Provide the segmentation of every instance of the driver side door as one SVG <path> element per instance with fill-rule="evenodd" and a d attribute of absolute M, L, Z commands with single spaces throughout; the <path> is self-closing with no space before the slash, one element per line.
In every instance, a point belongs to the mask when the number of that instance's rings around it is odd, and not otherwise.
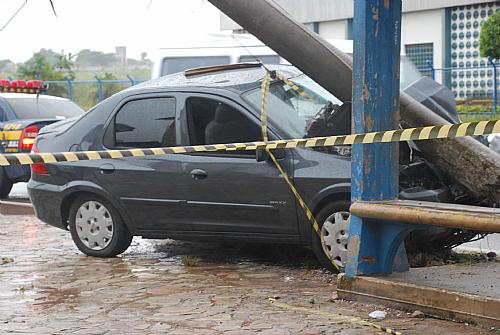
<path fill-rule="evenodd" d="M 258 162 L 254 151 L 219 152 L 194 153 L 182 155 L 182 178 L 188 179 L 186 193 L 187 212 L 191 220 L 193 231 L 210 232 L 221 234 L 236 232 L 242 234 L 283 234 L 293 238 L 298 232 L 295 198 L 271 160 Z M 258 119 L 244 108 L 231 100 L 211 95 L 198 94 L 194 95 L 186 95 L 185 106 L 182 111 L 181 119 L 188 126 L 184 129 L 182 140 L 184 145 L 195 145 L 258 141 L 262 138 Z M 292 178 L 293 166 L 292 152 L 286 152 L 279 162 Z"/>

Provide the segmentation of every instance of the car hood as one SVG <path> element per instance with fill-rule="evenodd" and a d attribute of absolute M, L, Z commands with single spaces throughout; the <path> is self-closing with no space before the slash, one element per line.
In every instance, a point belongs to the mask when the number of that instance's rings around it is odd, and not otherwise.
<path fill-rule="evenodd" d="M 456 109 L 454 93 L 445 86 L 440 84 L 428 77 L 423 76 L 405 89 L 403 91 L 438 115 L 451 123 L 460 123 Z"/>

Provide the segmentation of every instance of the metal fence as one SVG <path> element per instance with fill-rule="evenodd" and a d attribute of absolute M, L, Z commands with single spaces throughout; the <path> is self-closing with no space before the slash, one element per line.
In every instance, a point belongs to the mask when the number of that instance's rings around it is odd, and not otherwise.
<path fill-rule="evenodd" d="M 74 101 L 85 109 L 89 109 L 90 108 L 99 102 L 124 89 L 144 81 L 143 79 L 135 79 L 129 76 L 127 80 L 118 80 L 102 79 L 96 76 L 94 80 L 71 80 L 69 79 L 61 81 L 45 81 L 48 85 L 47 94 L 68 98 Z"/>
<path fill-rule="evenodd" d="M 435 68 L 431 61 L 427 61 L 427 67 L 419 69 L 424 74 L 445 85 L 453 91 L 457 100 L 457 110 L 460 116 L 463 121 L 470 121 L 480 119 L 499 118 L 498 104 L 499 76 L 500 74 L 498 70 L 500 63 L 494 61 L 488 57 L 487 62 L 483 60 L 480 62 L 474 61 L 473 64 L 479 66 L 446 67 L 442 68 Z"/>
<path fill-rule="evenodd" d="M 500 64 L 489 59 L 487 65 L 472 67 L 455 67 L 435 68 L 429 60 L 426 67 L 419 69 L 421 73 L 445 85 L 453 91 L 457 100 L 457 110 L 463 122 L 496 118 L 500 117 L 498 109 L 498 87 L 500 78 L 498 68 Z M 92 80 L 78 80 L 46 81 L 49 85 L 48 94 L 65 97 L 74 101 L 85 109 L 89 109 L 97 103 L 126 88 L 146 80 L 143 79 L 135 79 L 127 75 L 127 80 L 102 79 L 97 76 Z"/>

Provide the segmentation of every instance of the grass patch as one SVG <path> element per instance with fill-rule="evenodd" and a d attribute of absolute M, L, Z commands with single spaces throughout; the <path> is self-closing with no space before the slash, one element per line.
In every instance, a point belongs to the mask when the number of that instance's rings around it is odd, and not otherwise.
<path fill-rule="evenodd" d="M 183 256 L 181 260 L 181 264 L 185 266 L 189 266 L 192 267 L 198 265 L 198 264 L 201 260 L 200 258 L 196 256 L 192 256 L 188 255 L 189 256 Z"/>

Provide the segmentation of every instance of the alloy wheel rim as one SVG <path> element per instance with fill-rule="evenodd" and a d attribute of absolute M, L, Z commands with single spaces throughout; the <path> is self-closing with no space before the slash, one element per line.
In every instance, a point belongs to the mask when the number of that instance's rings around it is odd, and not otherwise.
<path fill-rule="evenodd" d="M 325 221 L 321 229 L 321 237 L 323 250 L 330 260 L 340 267 L 344 267 L 347 254 L 348 241 L 349 235 L 348 235 L 350 212 L 340 211 L 332 214 Z"/>
<path fill-rule="evenodd" d="M 108 246 L 112 239 L 114 230 L 112 217 L 108 210 L 104 205 L 97 201 L 87 201 L 80 206 L 76 214 L 75 223 L 77 235 L 82 243 L 87 247 L 93 250 L 102 250 Z"/>

